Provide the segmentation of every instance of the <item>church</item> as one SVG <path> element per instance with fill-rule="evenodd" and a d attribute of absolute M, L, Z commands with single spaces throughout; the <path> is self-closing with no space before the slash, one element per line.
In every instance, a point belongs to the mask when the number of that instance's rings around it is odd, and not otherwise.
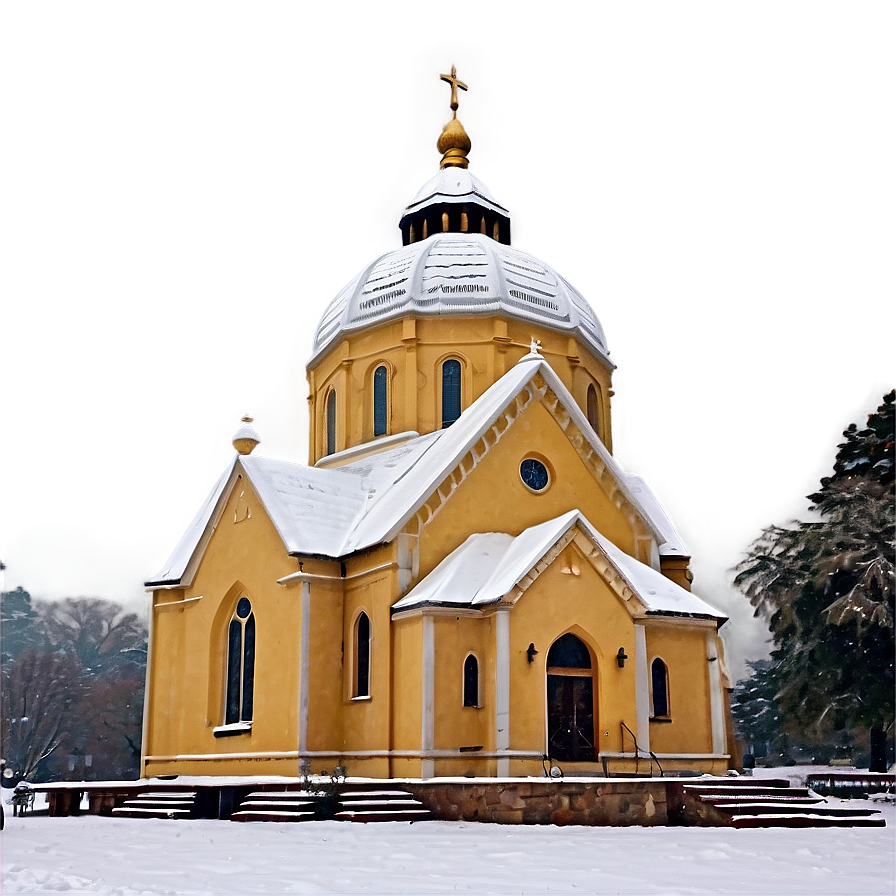
<path fill-rule="evenodd" d="M 409 203 L 399 224 L 402 245 L 375 258 L 329 303 L 317 326 L 308 366 L 310 437 L 308 466 L 263 456 L 251 417 L 234 434 L 235 454 L 165 563 L 146 585 L 152 596 L 142 775 L 292 775 L 344 766 L 350 776 L 421 778 L 440 776 L 532 776 L 558 765 L 564 774 L 653 773 L 690 770 L 718 775 L 728 769 L 734 748 L 720 630 L 726 617 L 692 592 L 688 552 L 645 480 L 624 471 L 614 458 L 611 406 L 613 365 L 602 326 L 586 299 L 548 264 L 512 246 L 510 213 L 468 169 L 471 141 L 457 116 L 460 81 L 451 69 L 451 118 L 438 139 L 441 167 Z"/>

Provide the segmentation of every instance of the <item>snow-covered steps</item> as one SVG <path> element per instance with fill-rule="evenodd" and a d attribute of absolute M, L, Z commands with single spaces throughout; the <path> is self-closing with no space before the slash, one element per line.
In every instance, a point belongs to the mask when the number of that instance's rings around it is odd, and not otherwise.
<path fill-rule="evenodd" d="M 885 826 L 885 819 L 877 810 L 844 805 L 836 805 L 805 787 L 792 787 L 787 780 L 773 779 L 760 782 L 755 779 L 705 779 L 683 785 L 683 799 L 680 812 L 681 822 L 687 824 L 725 825 L 740 828 L 775 827 L 812 827 Z"/>
<path fill-rule="evenodd" d="M 111 809 L 113 817 L 136 818 L 161 818 L 172 819 L 193 817 L 195 806 L 196 792 L 168 791 L 166 792 L 150 792 L 141 794 L 125 801 L 123 806 Z"/>
<path fill-rule="evenodd" d="M 738 828 L 783 827 L 792 828 L 815 827 L 886 827 L 886 820 L 874 810 L 862 810 L 842 816 L 833 816 L 814 812 L 800 813 L 792 812 L 775 815 L 732 815 L 731 827 Z"/>
<path fill-rule="evenodd" d="M 432 817 L 428 809 L 410 793 L 399 789 L 380 789 L 378 790 L 347 790 L 339 794 L 339 807 L 333 817 L 338 820 L 361 822 L 406 821 L 428 820 Z"/>
<path fill-rule="evenodd" d="M 256 821 L 279 822 L 296 822 L 313 820 L 318 817 L 323 798 L 318 795 L 300 791 L 257 791 L 249 794 L 241 800 L 239 807 L 229 818 L 233 821 L 247 822 Z"/>

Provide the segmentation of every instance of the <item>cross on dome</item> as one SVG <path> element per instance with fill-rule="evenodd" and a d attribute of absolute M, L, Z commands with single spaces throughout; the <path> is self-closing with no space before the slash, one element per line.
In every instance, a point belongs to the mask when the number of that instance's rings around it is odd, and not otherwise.
<path fill-rule="evenodd" d="M 465 91 L 468 89 L 467 85 L 456 77 L 456 68 L 453 64 L 451 70 L 451 75 L 441 74 L 440 78 L 451 85 L 451 101 L 450 106 L 456 119 L 456 112 L 458 108 L 458 100 L 457 89 L 459 88 Z"/>

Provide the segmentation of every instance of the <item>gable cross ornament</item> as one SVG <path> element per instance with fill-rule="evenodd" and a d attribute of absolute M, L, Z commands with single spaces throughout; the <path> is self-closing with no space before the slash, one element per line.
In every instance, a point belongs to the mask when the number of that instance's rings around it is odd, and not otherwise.
<path fill-rule="evenodd" d="M 440 78 L 451 85 L 451 101 L 450 106 L 456 119 L 456 112 L 458 108 L 458 98 L 457 89 L 459 88 L 465 91 L 468 89 L 467 85 L 456 77 L 456 68 L 453 64 L 451 70 L 451 75 L 441 74 Z"/>

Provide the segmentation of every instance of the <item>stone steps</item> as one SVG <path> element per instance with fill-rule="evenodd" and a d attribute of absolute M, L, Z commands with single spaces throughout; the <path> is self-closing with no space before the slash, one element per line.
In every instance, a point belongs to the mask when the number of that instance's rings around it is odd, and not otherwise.
<path fill-rule="evenodd" d="M 347 790 L 339 794 L 339 808 L 333 817 L 338 820 L 367 823 L 372 822 L 425 820 L 432 817 L 428 809 L 410 793 L 399 789 L 381 789 L 379 790 Z"/>
<path fill-rule="evenodd" d="M 739 828 L 784 827 L 855 827 L 886 826 L 885 818 L 875 809 L 831 805 L 822 797 L 805 787 L 791 787 L 789 782 L 777 779 L 758 783 L 753 779 L 720 779 L 716 781 L 704 781 L 684 784 L 685 802 L 690 801 L 691 817 L 698 819 L 698 823 L 724 825 Z"/>
<path fill-rule="evenodd" d="M 872 816 L 860 816 L 853 814 L 847 817 L 836 817 L 805 813 L 786 813 L 788 814 L 759 816 L 753 815 L 742 816 L 738 815 L 732 815 L 731 826 L 735 828 L 753 828 L 776 827 L 796 828 L 813 827 L 886 827 L 886 822 L 882 815 Z"/>
<path fill-rule="evenodd" d="M 430 819 L 432 814 L 413 795 L 400 789 L 381 788 L 368 790 L 362 789 L 350 789 L 338 794 L 334 805 L 332 798 L 300 791 L 260 791 L 249 794 L 241 801 L 238 809 L 231 816 L 231 820 L 243 822 L 265 821 L 274 822 L 289 822 L 308 821 L 320 818 L 359 822 L 412 821 Z"/>
<path fill-rule="evenodd" d="M 351 810 L 337 812 L 333 817 L 337 820 L 366 823 L 373 822 L 411 821 L 426 820 L 431 819 L 431 813 L 421 806 L 421 808 L 412 808 L 396 810 L 380 809 L 375 810 L 369 809 L 358 811 Z"/>
<path fill-rule="evenodd" d="M 739 816 L 754 815 L 770 815 L 793 814 L 836 817 L 873 817 L 881 814 L 875 809 L 854 808 L 850 806 L 831 806 L 819 803 L 800 804 L 786 803 L 768 803 L 739 802 L 720 804 L 716 804 L 716 808 L 724 812 Z"/>
<path fill-rule="evenodd" d="M 231 821 L 246 822 L 260 821 L 275 822 L 296 822 L 313 820 L 319 817 L 319 809 L 323 799 L 319 796 L 300 791 L 258 791 L 249 794 L 241 800 L 239 807 L 230 817 Z"/>
<path fill-rule="evenodd" d="M 112 817 L 131 818 L 158 818 L 171 819 L 192 817 L 194 813 L 196 796 L 196 792 L 174 791 L 168 792 L 149 792 L 141 794 L 125 801 L 122 807 L 114 807 L 111 811 Z"/>

